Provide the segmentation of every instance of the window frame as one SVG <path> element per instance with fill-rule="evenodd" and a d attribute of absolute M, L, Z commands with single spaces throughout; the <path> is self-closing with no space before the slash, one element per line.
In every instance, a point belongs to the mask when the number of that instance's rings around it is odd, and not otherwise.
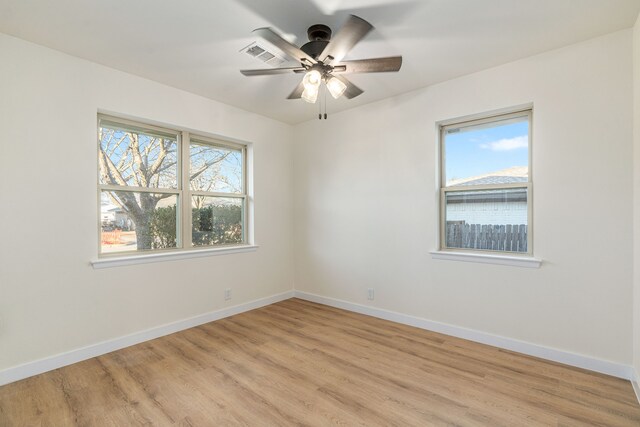
<path fill-rule="evenodd" d="M 99 147 L 96 153 L 97 167 L 97 231 L 98 259 L 121 258 L 147 258 L 170 253 L 183 254 L 198 252 L 219 252 L 226 249 L 233 253 L 234 249 L 253 248 L 250 214 L 252 198 L 249 193 L 248 166 L 248 152 L 250 144 L 211 136 L 179 128 L 172 128 L 155 125 L 142 120 L 133 120 L 103 113 L 97 113 L 97 143 L 100 144 L 100 129 L 103 122 L 158 134 L 176 136 L 176 189 L 101 184 L 100 180 L 100 156 Z M 103 191 L 116 191 L 158 193 L 176 195 L 176 247 L 144 250 L 108 252 L 102 252 L 102 222 L 101 207 Z M 192 246 L 192 196 L 201 194 L 211 197 L 238 198 L 242 199 L 242 242 L 229 244 Z M 190 181 L 190 148 L 192 142 L 241 152 L 242 160 L 242 193 L 204 192 L 191 190 Z"/>
<path fill-rule="evenodd" d="M 456 254 L 483 255 L 517 257 L 533 257 L 533 197 L 532 164 L 533 106 L 527 106 L 518 108 L 498 111 L 439 122 L 437 125 L 438 129 L 438 164 L 439 168 L 438 177 L 438 198 L 439 202 L 438 217 L 438 239 L 437 246 L 439 252 Z M 448 130 L 474 126 L 526 116 L 528 123 L 528 166 L 527 181 L 522 183 L 487 184 L 483 185 L 446 185 L 446 134 Z M 526 189 L 527 193 L 527 252 L 519 252 L 466 248 L 452 248 L 446 246 L 446 197 L 447 193 L 467 191 L 500 190 L 502 189 Z"/>

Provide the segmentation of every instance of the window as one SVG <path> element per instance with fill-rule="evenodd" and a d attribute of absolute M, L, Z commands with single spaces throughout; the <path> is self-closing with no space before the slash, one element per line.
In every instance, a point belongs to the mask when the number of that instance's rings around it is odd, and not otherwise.
<path fill-rule="evenodd" d="M 101 115 L 98 122 L 100 218 L 100 254 L 134 253 L 247 244 L 246 146 L 195 135 L 185 131 L 171 130 Z"/>
<path fill-rule="evenodd" d="M 474 120 L 446 124 L 440 127 L 441 178 L 440 199 L 440 250 L 481 251 L 496 253 L 532 254 L 531 223 L 531 176 L 530 172 L 531 110 L 527 110 Z"/>

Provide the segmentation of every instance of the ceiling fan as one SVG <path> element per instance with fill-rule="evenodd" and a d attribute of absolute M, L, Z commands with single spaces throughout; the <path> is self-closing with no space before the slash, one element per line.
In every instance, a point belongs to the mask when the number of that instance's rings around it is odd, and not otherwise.
<path fill-rule="evenodd" d="M 342 75 L 349 73 L 394 72 L 399 70 L 402 64 L 402 56 L 397 56 L 357 60 L 343 61 L 344 56 L 363 38 L 374 28 L 370 23 L 361 18 L 354 15 L 350 15 L 343 27 L 332 37 L 331 29 L 327 25 L 317 24 L 309 27 L 307 33 L 309 41 L 300 47 L 295 46 L 284 39 L 270 28 L 260 28 L 253 31 L 255 33 L 274 45 L 296 62 L 300 62 L 300 66 L 292 67 L 265 69 L 241 70 L 242 75 L 253 76 L 283 74 L 292 72 L 304 74 L 303 79 L 288 97 L 288 99 L 301 99 L 314 104 L 317 99 L 321 84 L 324 82 L 329 93 L 336 99 L 343 95 L 350 100 L 364 92 Z"/>

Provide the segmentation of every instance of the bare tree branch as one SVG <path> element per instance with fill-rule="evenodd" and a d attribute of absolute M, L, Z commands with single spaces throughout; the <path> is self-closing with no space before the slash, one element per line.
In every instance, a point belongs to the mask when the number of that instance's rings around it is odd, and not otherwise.
<path fill-rule="evenodd" d="M 216 159 L 210 160 L 208 161 L 202 166 L 197 170 L 191 174 L 190 179 L 191 180 L 198 176 L 204 172 L 211 166 L 217 163 L 221 162 L 229 156 L 230 152 L 227 152 L 222 156 Z"/>
<path fill-rule="evenodd" d="M 106 156 L 101 147 L 99 153 L 100 170 L 103 177 L 103 181 L 108 184 L 114 184 L 126 186 L 127 184 L 120 171 L 113 163 L 110 157 Z"/>
<path fill-rule="evenodd" d="M 138 186 L 143 187 L 148 187 L 147 174 L 147 169 L 144 163 L 140 153 L 140 149 L 139 145 L 138 134 L 133 133 L 129 133 L 131 140 L 130 146 L 132 155 L 138 168 L 139 173 L 135 173 L 134 177 Z"/>
<path fill-rule="evenodd" d="M 158 169 L 161 167 L 164 160 L 168 154 L 168 152 L 165 145 L 164 139 L 160 139 L 159 144 L 160 149 L 160 153 L 157 158 L 153 165 L 149 168 L 149 172 L 150 176 L 154 175 L 154 174 L 158 173 Z"/>

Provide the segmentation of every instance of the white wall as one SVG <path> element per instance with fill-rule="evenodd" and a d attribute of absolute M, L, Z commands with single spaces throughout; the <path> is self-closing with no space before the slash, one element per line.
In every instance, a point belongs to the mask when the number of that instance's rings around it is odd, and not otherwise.
<path fill-rule="evenodd" d="M 296 126 L 295 133 L 306 136 L 294 144 L 296 289 L 334 298 L 381 308 L 628 365 L 632 358 L 632 165 L 632 91 L 631 30 L 626 30 L 371 104 Z M 527 103 L 534 103 L 532 171 L 534 191 L 534 252 L 545 261 L 540 270 L 430 259 L 429 250 L 435 249 L 437 228 L 436 157 L 436 122 Z M 368 287 L 376 289 L 376 300 L 369 303 L 365 294 Z"/>
<path fill-rule="evenodd" d="M 34 360 L 229 306 L 291 290 L 293 285 L 292 242 L 291 127 L 286 125 L 181 91 L 0 34 L 0 266 L 0 370 Z M 97 257 L 97 167 L 96 116 L 98 109 L 114 112 L 254 143 L 255 229 L 257 252 L 94 270 L 88 262 Z M 229 302 L 222 301 L 224 288 L 232 288 L 233 298 Z"/>
<path fill-rule="evenodd" d="M 634 361 L 633 365 L 635 369 L 636 375 L 640 375 L 640 14 L 633 29 L 633 95 L 634 100 L 633 115 L 633 121 L 634 129 L 633 133 L 634 161 L 634 194 L 633 198 L 634 202 L 634 258 L 634 275 L 633 279 L 634 291 L 634 324 L 633 333 L 634 355 Z M 635 379 L 640 382 L 640 376 Z M 636 391 L 640 392 L 640 388 Z M 638 397 L 640 400 L 640 393 Z"/>

